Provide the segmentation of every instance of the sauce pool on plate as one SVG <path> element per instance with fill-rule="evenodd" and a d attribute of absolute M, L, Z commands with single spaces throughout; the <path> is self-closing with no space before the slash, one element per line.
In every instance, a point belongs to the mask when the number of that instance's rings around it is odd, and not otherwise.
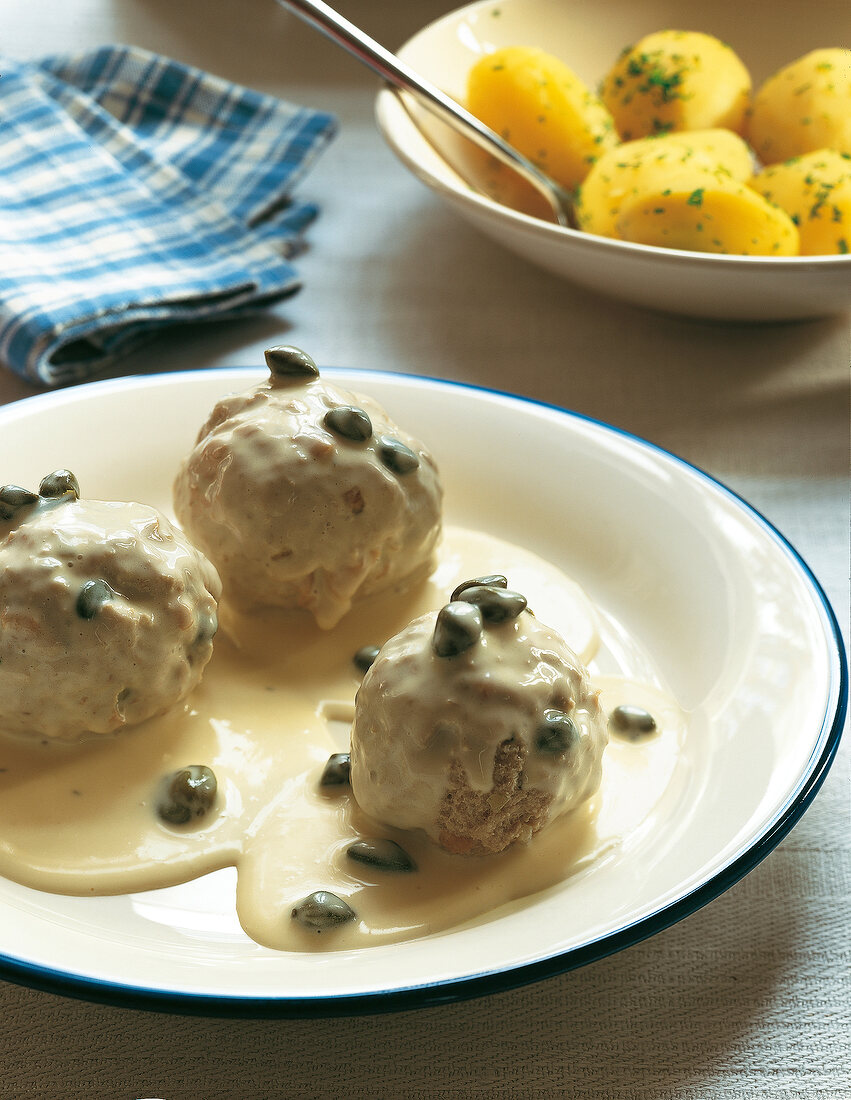
<path fill-rule="evenodd" d="M 435 572 L 407 589 L 364 598 L 330 632 L 319 629 L 307 612 L 270 609 L 242 616 L 225 602 L 219 608 L 222 627 L 201 685 L 173 711 L 116 735 L 71 744 L 26 742 L 5 735 L 0 740 L 0 874 L 36 889 L 75 895 L 121 894 L 175 885 L 227 866 L 237 867 L 237 913 L 247 936 L 271 948 L 291 951 L 347 949 L 411 939 L 488 917 L 574 875 L 591 873 L 612 850 L 647 825 L 673 774 L 684 732 L 684 715 L 633 650 L 608 636 L 613 629 L 574 582 L 530 552 L 481 533 L 450 527 L 444 531 Z M 528 843 L 515 844 L 499 855 L 456 856 L 442 850 L 423 833 L 385 827 L 361 813 L 346 782 L 321 782 L 330 757 L 347 751 L 354 696 L 371 652 L 418 615 L 441 608 L 453 588 L 468 577 L 490 573 L 506 575 L 547 625 L 558 631 L 590 670 L 607 714 L 622 708 L 604 755 L 602 786 L 586 803 L 550 823 Z M 216 788 L 211 809 L 186 823 L 171 824 L 160 814 L 165 779 L 193 765 L 214 772 Z M 292 915 L 307 898 L 320 892 L 337 896 L 355 914 L 344 922 L 318 930 Z M 416 869 L 393 867 L 394 844 Z M 652 715 L 656 729 L 642 728 L 641 714 Z"/>

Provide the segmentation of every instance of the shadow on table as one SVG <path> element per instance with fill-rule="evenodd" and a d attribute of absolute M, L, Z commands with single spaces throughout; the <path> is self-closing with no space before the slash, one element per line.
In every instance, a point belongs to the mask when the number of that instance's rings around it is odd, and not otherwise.
<path fill-rule="evenodd" d="M 272 1097 L 323 1098 L 555 1097 L 659 1100 L 672 1096 L 711 1096 L 711 1086 L 701 1086 L 730 1064 L 749 1067 L 755 1047 L 770 1061 L 787 1037 L 775 1035 L 780 1004 L 800 962 L 794 946 L 806 942 L 806 907 L 780 904 L 786 894 L 817 893 L 818 881 L 807 860 L 792 888 L 780 853 L 776 853 L 743 882 L 702 911 L 657 937 L 587 968 L 518 990 L 469 1002 L 394 1015 L 308 1021 L 205 1020 L 96 1006 L 3 986 L 6 1049 L 16 1067 L 0 1088 L 0 1097 L 31 1095 L 15 1085 L 15 1077 L 46 1086 L 38 1096 L 161 1097 L 165 1100 L 268 1100 Z M 127 1093 L 98 1087 L 126 1080 Z"/>
<path fill-rule="evenodd" d="M 242 0 L 237 4 L 212 4 L 205 0 L 138 0 L 133 4 L 116 5 L 115 17 L 124 32 L 124 39 L 169 54 L 226 77 L 262 89 L 279 87 L 282 82 L 349 86 L 360 83 L 364 88 L 378 88 L 378 79 L 335 45 L 313 41 L 320 34 L 271 0 Z M 444 0 L 420 0 L 415 8 L 392 0 L 352 0 L 338 6 L 344 14 L 393 50 L 428 20 L 443 14 L 448 8 Z"/>
<path fill-rule="evenodd" d="M 775 475 L 803 475 L 801 447 L 783 446 L 791 422 L 810 438 L 820 474 L 847 472 L 846 433 L 835 428 L 847 408 L 848 316 L 798 322 L 759 324 L 692 319 L 638 309 L 575 287 L 521 260 L 442 210 L 433 208 L 415 222 L 395 225 L 394 251 L 419 258 L 416 265 L 387 264 L 384 292 L 388 312 L 411 304 L 411 322 L 403 333 L 397 325 L 400 359 L 414 342 L 420 358 L 433 358 L 442 376 L 534 397 L 628 429 L 701 465 L 711 455 L 748 451 L 755 469 L 762 463 Z M 441 287 L 447 304 L 418 315 L 414 304 L 424 298 L 435 305 L 435 287 Z M 826 429 L 833 450 L 826 470 L 824 450 Z"/>
<path fill-rule="evenodd" d="M 393 1036 L 385 1049 L 387 1022 L 376 1018 L 338 1026 L 322 1023 L 331 1057 L 325 1064 L 331 1080 L 341 1080 L 347 1071 L 356 1082 L 371 1073 L 374 1079 L 404 1082 L 414 1096 L 413 1081 L 428 1067 L 421 1095 L 466 1095 L 590 1098 L 626 1097 L 654 1100 L 681 1094 L 678 1090 L 708 1081 L 766 1025 L 790 962 L 789 951 L 801 931 L 788 923 L 755 923 L 747 891 L 740 888 L 662 936 L 590 967 L 524 989 L 478 1001 L 405 1015 L 389 1023 Z"/>

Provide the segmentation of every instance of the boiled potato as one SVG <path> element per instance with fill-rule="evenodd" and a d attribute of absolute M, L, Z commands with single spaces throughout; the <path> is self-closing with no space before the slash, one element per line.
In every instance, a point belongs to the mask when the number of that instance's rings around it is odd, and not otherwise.
<path fill-rule="evenodd" d="M 765 164 L 774 164 L 787 159 L 826 148 L 851 155 L 851 50 L 838 48 L 814 50 L 783 68 L 767 80 L 756 94 L 748 121 L 747 135 L 759 159 Z"/>
<path fill-rule="evenodd" d="M 614 118 L 617 129 L 624 140 L 673 131 L 727 128 L 741 133 L 752 87 L 748 70 L 732 49 L 713 36 L 699 32 L 676 30 L 663 30 L 646 36 L 623 52 L 602 83 L 601 97 Z"/>
<path fill-rule="evenodd" d="M 716 180 L 707 172 L 702 180 L 695 178 L 697 186 L 691 189 L 676 184 L 630 197 L 622 203 L 616 226 L 618 238 L 630 242 L 691 251 L 748 255 L 789 256 L 798 254 L 798 230 L 788 215 L 743 183 L 728 176 Z"/>
<path fill-rule="evenodd" d="M 677 184 L 690 193 L 700 186 L 708 173 L 709 181 L 726 176 L 744 182 L 753 174 L 753 160 L 747 144 L 740 137 L 728 130 L 711 129 L 643 138 L 628 142 L 606 152 L 594 165 L 580 188 L 577 206 L 577 218 L 580 229 L 599 235 L 617 236 L 616 226 L 622 203 L 636 195 L 667 189 Z"/>
<path fill-rule="evenodd" d="M 749 182 L 751 187 L 787 212 L 798 227 L 801 255 L 848 254 L 851 249 L 851 156 L 830 150 L 821 150 L 767 168 Z"/>
<path fill-rule="evenodd" d="M 611 117 L 600 101 L 564 63 L 540 49 L 519 46 L 500 49 L 481 58 L 468 75 L 467 106 L 471 112 L 561 185 L 570 190 L 577 187 L 600 154 L 618 143 Z"/>

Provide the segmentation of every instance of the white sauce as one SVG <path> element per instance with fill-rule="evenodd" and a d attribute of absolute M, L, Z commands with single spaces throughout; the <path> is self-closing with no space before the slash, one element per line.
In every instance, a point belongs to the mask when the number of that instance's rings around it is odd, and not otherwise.
<path fill-rule="evenodd" d="M 226 866 L 238 868 L 237 912 L 245 933 L 260 943 L 281 950 L 347 949 L 417 937 L 478 919 L 580 873 L 591 873 L 614 847 L 647 826 L 674 770 L 683 734 L 683 714 L 650 677 L 646 661 L 559 571 L 526 551 L 481 534 L 448 528 L 434 575 L 405 594 L 388 593 L 358 605 L 330 632 L 321 631 L 306 612 L 265 611 L 244 620 L 224 606 L 214 654 L 200 687 L 173 712 L 115 736 L 75 745 L 36 745 L 0 738 L 0 874 L 41 890 L 78 895 L 129 893 L 177 884 Z M 517 845 L 497 857 L 458 857 L 443 852 L 423 835 L 379 826 L 362 815 L 346 788 L 319 788 L 318 781 L 329 754 L 346 749 L 333 728 L 350 713 L 359 678 L 351 657 L 363 645 L 380 644 L 416 616 L 442 605 L 455 584 L 470 576 L 501 572 L 590 667 L 606 711 L 622 702 L 646 706 L 660 727 L 654 737 L 633 744 L 613 738 L 605 752 L 602 787 L 587 803 L 546 827 L 529 845 Z M 191 763 L 212 766 L 219 783 L 217 813 L 191 829 L 170 828 L 159 821 L 154 807 L 161 777 Z M 291 908 L 312 891 L 327 888 L 347 900 L 359 918 L 320 935 L 291 920 Z M 345 854 L 346 845 L 360 836 L 394 838 L 419 864 L 416 873 L 388 874 L 353 863 Z M 605 676 L 593 659 L 604 654 Z"/>

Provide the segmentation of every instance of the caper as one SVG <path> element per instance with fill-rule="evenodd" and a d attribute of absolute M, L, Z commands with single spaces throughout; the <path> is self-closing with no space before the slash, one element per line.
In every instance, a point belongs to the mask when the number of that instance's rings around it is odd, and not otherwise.
<path fill-rule="evenodd" d="M 162 820 L 172 825 L 184 825 L 194 818 L 204 817 L 212 808 L 217 794 L 217 782 L 215 774 L 209 767 L 202 765 L 191 765 L 177 771 L 166 778 L 162 795 L 157 806 L 157 811 Z"/>
<path fill-rule="evenodd" d="M 215 637 L 218 629 L 218 617 L 215 609 L 208 612 L 199 614 L 196 642 L 199 644 L 210 641 Z"/>
<path fill-rule="evenodd" d="M 330 891 L 320 890 L 311 894 L 292 908 L 291 916 L 305 927 L 318 933 L 331 929 L 354 919 L 356 915 L 353 909 L 342 899 Z"/>
<path fill-rule="evenodd" d="M 39 495 L 44 498 L 60 498 L 71 494 L 76 500 L 80 494 L 80 487 L 75 475 L 66 469 L 62 469 L 46 475 L 42 480 L 39 486 Z"/>
<path fill-rule="evenodd" d="M 337 406 L 326 413 L 323 421 L 326 428 L 340 437 L 357 442 L 361 442 L 369 439 L 372 433 L 372 424 L 367 412 L 355 406 Z"/>
<path fill-rule="evenodd" d="M 331 755 L 325 765 L 320 780 L 320 787 L 348 785 L 350 781 L 350 754 L 341 752 Z"/>
<path fill-rule="evenodd" d="M 433 635 L 432 644 L 433 650 L 438 657 L 447 658 L 456 656 L 470 648 L 480 638 L 483 626 L 481 613 L 479 608 L 469 603 L 454 601 L 442 607 L 438 614 Z"/>
<path fill-rule="evenodd" d="M 17 485 L 8 484 L 0 487 L 0 519 L 7 520 L 12 518 L 18 509 L 32 504 L 39 500 L 38 495 Z"/>
<path fill-rule="evenodd" d="M 526 598 L 519 593 L 501 587 L 488 585 L 475 585 L 462 590 L 458 597 L 460 601 L 468 602 L 478 607 L 484 620 L 491 623 L 499 623 L 516 618 L 527 606 Z"/>
<path fill-rule="evenodd" d="M 80 589 L 76 603 L 76 611 L 79 617 L 85 620 L 92 620 L 103 606 L 115 597 L 116 593 L 107 582 L 101 579 L 86 581 Z"/>
<path fill-rule="evenodd" d="M 353 662 L 358 669 L 365 673 L 371 666 L 374 662 L 380 650 L 378 646 L 369 645 L 361 648 L 353 655 Z"/>
<path fill-rule="evenodd" d="M 558 755 L 571 749 L 580 739 L 580 732 L 575 722 L 568 714 L 556 709 L 546 709 L 543 714 L 543 721 L 536 731 L 535 740 L 535 747 L 539 752 L 549 755 Z"/>
<path fill-rule="evenodd" d="M 382 435 L 377 440 L 377 450 L 382 463 L 390 470 L 399 475 L 404 475 L 419 467 L 419 457 L 413 450 L 396 438 Z"/>
<path fill-rule="evenodd" d="M 354 842 L 347 847 L 347 856 L 356 861 L 386 872 L 412 872 L 417 870 L 416 862 L 401 846 L 389 839 L 363 839 Z"/>
<path fill-rule="evenodd" d="M 451 600 L 458 600 L 463 592 L 471 587 L 484 586 L 507 589 L 508 585 L 507 578 L 501 575 L 487 575 L 474 578 L 461 582 L 454 590 L 451 595 Z"/>
<path fill-rule="evenodd" d="M 632 739 L 648 736 L 656 732 L 657 724 L 653 716 L 646 710 L 637 706 L 625 704 L 614 707 L 609 716 L 609 728 L 612 733 L 621 737 Z"/>
<path fill-rule="evenodd" d="M 307 353 L 296 347 L 289 345 L 282 345 L 265 350 L 265 361 L 273 376 L 282 377 L 319 377 L 319 371 L 315 362 Z"/>

